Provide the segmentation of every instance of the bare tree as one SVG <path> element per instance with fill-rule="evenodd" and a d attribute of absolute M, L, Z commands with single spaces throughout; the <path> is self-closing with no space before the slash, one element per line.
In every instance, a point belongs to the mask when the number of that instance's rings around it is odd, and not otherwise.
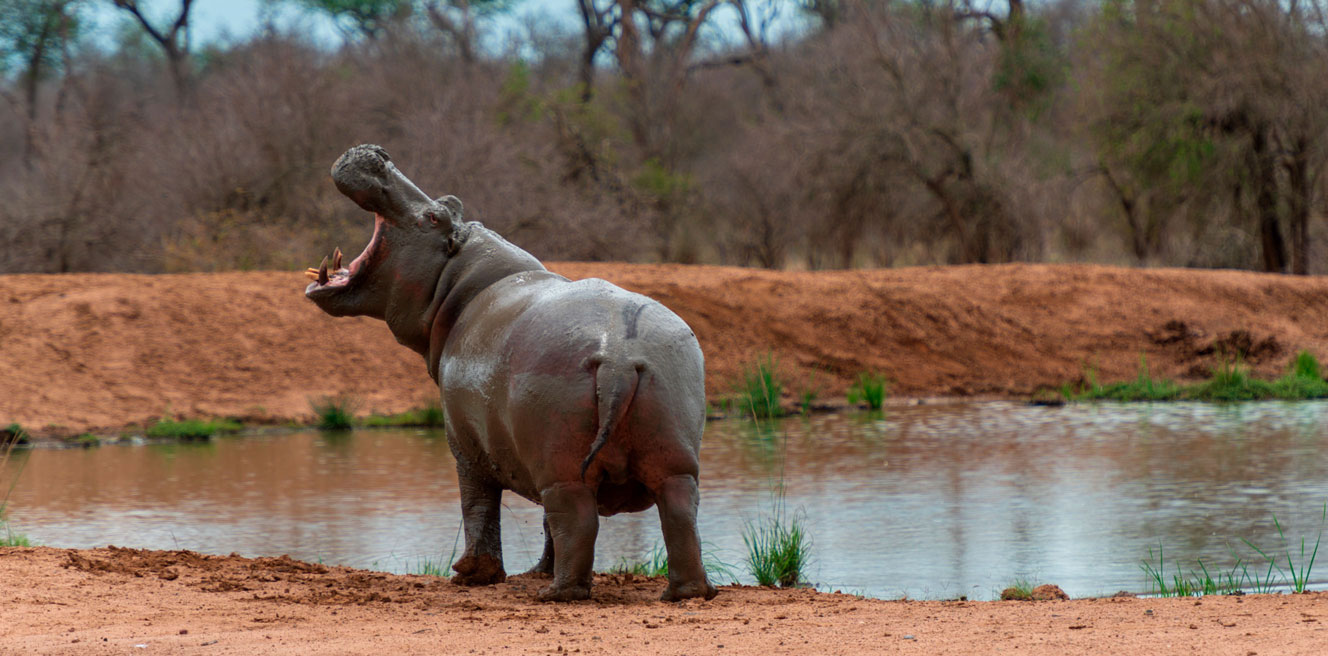
<path fill-rule="evenodd" d="M 178 98 L 185 98 L 190 74 L 190 41 L 189 18 L 193 0 L 180 0 L 180 6 L 175 18 L 169 21 L 167 27 L 161 28 L 154 26 L 141 10 L 136 0 L 113 0 L 114 5 L 128 13 L 137 21 L 147 35 L 161 48 L 167 59 L 171 77 Z"/>

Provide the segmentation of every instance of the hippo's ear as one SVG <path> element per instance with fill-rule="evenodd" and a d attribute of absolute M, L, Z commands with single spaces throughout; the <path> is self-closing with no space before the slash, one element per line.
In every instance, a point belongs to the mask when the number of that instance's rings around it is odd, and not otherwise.
<path fill-rule="evenodd" d="M 435 199 L 435 202 L 441 205 L 450 212 L 453 224 L 460 224 L 463 220 L 463 204 L 461 200 L 453 195 L 446 195 Z"/>

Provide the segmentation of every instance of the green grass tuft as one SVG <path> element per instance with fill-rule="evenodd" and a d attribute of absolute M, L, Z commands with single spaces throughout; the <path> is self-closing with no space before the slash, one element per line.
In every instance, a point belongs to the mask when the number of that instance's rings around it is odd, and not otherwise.
<path fill-rule="evenodd" d="M 12 423 L 3 429 L 0 429 L 0 447 L 27 444 L 30 443 L 30 437 L 27 431 L 18 423 Z"/>
<path fill-rule="evenodd" d="M 28 538 L 21 534 L 14 533 L 9 526 L 7 518 L 7 508 L 8 498 L 17 484 L 19 478 L 26 464 L 26 460 L 17 468 L 8 484 L 3 483 L 4 477 L 9 471 L 9 462 L 16 446 L 21 443 L 25 443 L 26 432 L 17 424 L 11 424 L 5 430 L 6 439 L 0 442 L 0 489 L 4 490 L 0 497 L 0 547 L 25 546 L 31 546 Z"/>
<path fill-rule="evenodd" d="M 611 571 L 615 573 L 624 574 L 628 573 L 648 577 L 660 577 L 667 576 L 668 572 L 667 552 L 663 546 L 657 544 L 642 560 L 629 560 L 625 557 L 620 559 L 618 564 Z"/>
<path fill-rule="evenodd" d="M 767 353 L 763 359 L 759 358 L 749 367 L 744 365 L 737 393 L 737 404 L 740 411 L 755 419 L 761 419 L 779 417 L 784 413 L 780 404 L 783 386 L 776 373 L 776 365 L 773 354 Z"/>
<path fill-rule="evenodd" d="M 225 433 L 237 432 L 243 429 L 243 424 L 227 419 L 202 420 L 198 419 L 192 419 L 177 421 L 164 416 L 162 419 L 147 428 L 146 435 L 151 438 L 189 440 L 204 440 L 209 439 L 218 434 Z"/>
<path fill-rule="evenodd" d="M 1017 579 L 1009 586 L 1000 592 L 999 599 L 1005 601 L 1013 600 L 1020 601 L 1031 601 L 1033 597 L 1032 593 L 1034 585 L 1025 579 Z"/>
<path fill-rule="evenodd" d="M 1324 381 L 1320 364 L 1317 359 L 1312 353 L 1302 350 L 1295 357 L 1291 365 L 1289 374 L 1293 377 L 1315 381 Z"/>
<path fill-rule="evenodd" d="M 861 403 L 865 403 L 870 410 L 880 410 L 883 406 L 888 386 L 888 378 L 881 374 L 873 372 L 863 372 L 858 374 L 856 381 L 850 387 L 847 393 L 847 399 L 850 405 L 857 406 Z"/>
<path fill-rule="evenodd" d="M 747 551 L 746 561 L 749 571 L 761 586 L 793 587 L 803 583 L 803 569 L 807 564 L 810 551 L 810 540 L 799 518 L 786 516 L 780 511 L 759 521 L 750 521 L 745 524 L 742 537 Z"/>
<path fill-rule="evenodd" d="M 443 427 L 446 423 L 441 405 L 435 403 L 394 415 L 372 415 L 364 419 L 363 424 L 368 427 L 380 428 L 389 427 Z"/>
<path fill-rule="evenodd" d="M 411 568 L 407 573 L 446 578 L 450 576 L 450 567 L 452 563 L 451 559 L 443 560 L 444 559 L 434 560 L 426 557 L 421 559 L 414 568 Z"/>
<path fill-rule="evenodd" d="M 1145 359 L 1141 354 L 1138 376 L 1132 381 L 1103 385 L 1097 382 L 1096 371 L 1090 368 L 1085 371 L 1084 382 L 1077 391 L 1068 384 L 1061 387 L 1061 396 L 1070 401 L 1110 400 L 1122 402 L 1188 400 L 1222 402 L 1258 400 L 1302 400 L 1328 398 L 1328 382 L 1323 379 L 1318 361 L 1312 354 L 1301 350 L 1289 365 L 1287 374 L 1271 382 L 1251 377 L 1247 369 L 1241 362 L 1220 358 L 1209 380 L 1191 385 L 1180 385 L 1169 380 L 1152 378 Z"/>
<path fill-rule="evenodd" d="M 347 430 L 352 428 L 354 424 L 354 414 L 358 406 L 358 402 L 352 395 L 342 394 L 342 395 L 322 397 L 316 400 L 311 400 L 311 407 L 317 419 L 317 426 L 324 430 Z"/>
<path fill-rule="evenodd" d="M 1150 593 L 1165 597 L 1199 596 L 1216 594 L 1259 593 L 1270 593 L 1279 585 L 1285 585 L 1296 593 L 1304 593 L 1307 589 L 1325 526 L 1328 522 L 1328 504 L 1324 505 L 1321 515 L 1321 526 L 1312 547 L 1302 538 L 1295 556 L 1278 518 L 1274 516 L 1273 521 L 1282 544 L 1281 553 L 1266 551 L 1246 539 L 1241 540 L 1263 561 L 1255 569 L 1232 549 L 1234 564 L 1226 571 L 1211 571 L 1202 560 L 1197 560 L 1197 568 L 1192 568 L 1186 575 L 1175 562 L 1171 566 L 1172 572 L 1168 577 L 1162 544 L 1158 548 L 1155 567 L 1153 550 L 1149 548 L 1149 558 L 1140 565 L 1149 580 Z"/>
<path fill-rule="evenodd" d="M 90 433 L 83 433 L 71 439 L 71 444 L 82 447 L 87 448 L 100 446 L 101 442 L 100 438 Z"/>

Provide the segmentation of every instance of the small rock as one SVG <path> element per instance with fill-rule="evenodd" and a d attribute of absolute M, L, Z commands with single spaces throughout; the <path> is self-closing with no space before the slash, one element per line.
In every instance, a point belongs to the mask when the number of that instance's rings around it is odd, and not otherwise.
<path fill-rule="evenodd" d="M 1033 600 L 1038 601 L 1064 600 L 1068 600 L 1069 596 L 1061 589 L 1058 586 L 1050 584 L 1036 586 L 1032 591 L 1031 596 Z"/>

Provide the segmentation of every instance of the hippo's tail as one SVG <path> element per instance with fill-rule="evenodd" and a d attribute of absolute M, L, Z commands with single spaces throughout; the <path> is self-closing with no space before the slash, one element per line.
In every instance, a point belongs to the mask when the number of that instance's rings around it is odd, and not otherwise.
<path fill-rule="evenodd" d="M 611 358 L 600 352 L 589 359 L 587 364 L 594 371 L 599 425 L 595 439 L 588 454 L 582 463 L 580 474 L 583 480 L 589 467 L 611 436 L 625 414 L 635 394 L 645 365 L 642 361 Z M 610 472 L 610 478 L 618 478 L 626 472 Z"/>

